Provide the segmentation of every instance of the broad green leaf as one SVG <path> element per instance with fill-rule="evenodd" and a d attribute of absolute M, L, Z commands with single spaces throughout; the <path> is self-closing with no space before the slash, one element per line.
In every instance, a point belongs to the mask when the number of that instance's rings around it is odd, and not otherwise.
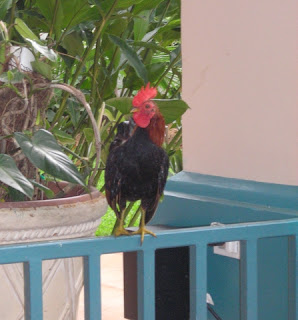
<path fill-rule="evenodd" d="M 160 77 L 163 73 L 168 64 L 165 63 L 154 63 L 146 65 L 146 69 L 148 74 L 148 79 L 150 83 L 155 83 Z M 130 88 L 136 90 L 138 90 L 142 85 L 142 80 L 136 76 L 136 75 L 133 69 L 126 78 L 125 81 L 125 85 Z"/>
<path fill-rule="evenodd" d="M 27 197 L 32 198 L 34 190 L 32 185 L 19 170 L 16 165 L 13 159 L 9 156 L 5 154 L 0 154 L 0 181 L 9 186 L 21 192 L 27 196 Z"/>
<path fill-rule="evenodd" d="M 156 35 L 156 40 L 163 43 L 164 46 L 169 45 L 170 45 L 178 39 L 180 38 L 180 31 L 181 23 L 180 19 L 176 19 L 176 20 L 171 21 L 167 24 L 159 29 Z"/>
<path fill-rule="evenodd" d="M 52 61 L 56 61 L 57 59 L 57 54 L 51 49 L 50 49 L 46 46 L 41 45 L 35 41 L 28 38 L 25 38 L 25 40 L 29 41 L 34 48 L 35 49 L 50 60 Z"/>
<path fill-rule="evenodd" d="M 129 114 L 132 108 L 132 98 L 124 97 L 120 98 L 112 98 L 107 100 L 106 103 L 106 104 L 114 107 L 118 110 L 123 114 Z"/>
<path fill-rule="evenodd" d="M 154 9 L 164 0 L 153 0 L 147 1 L 149 0 L 143 0 L 142 2 L 136 5 L 135 6 L 133 12 L 135 14 L 137 14 L 142 11 L 147 10 Z"/>
<path fill-rule="evenodd" d="M 163 73 L 166 67 L 166 64 L 164 63 L 153 63 L 147 66 L 146 67 L 148 71 L 149 77 L 149 81 L 152 83 L 156 82 Z"/>
<path fill-rule="evenodd" d="M 35 41 L 40 42 L 39 38 L 34 34 L 24 21 L 19 18 L 16 18 L 15 21 L 15 28 L 21 36 L 25 39 L 27 39 Z"/>
<path fill-rule="evenodd" d="M 54 29 L 55 39 L 60 39 L 61 34 L 64 28 L 68 30 L 80 24 L 92 21 L 96 21 L 100 19 L 100 15 L 96 6 L 90 6 L 88 0 L 65 0 L 61 1 L 51 0 L 36 0 L 36 5 L 39 9 L 46 19 L 49 25 L 52 23 L 53 19 L 55 19 Z M 58 4 L 56 7 L 56 1 Z"/>
<path fill-rule="evenodd" d="M 109 35 L 110 38 L 113 42 L 115 44 L 119 47 L 121 51 L 126 58 L 128 62 L 135 70 L 138 76 L 143 80 L 145 84 L 148 82 L 148 78 L 147 71 L 144 65 L 140 59 L 137 54 L 125 41 L 118 37 L 113 35 Z"/>
<path fill-rule="evenodd" d="M 61 2 L 63 9 L 63 21 L 62 25 L 68 28 L 71 28 L 80 24 L 93 21 L 97 21 L 101 19 L 101 17 L 97 8 L 95 7 L 90 7 L 88 0 L 63 0 Z M 74 10 L 69 10 L 70 7 L 75 8 Z"/>
<path fill-rule="evenodd" d="M 149 25 L 149 19 L 151 11 L 149 10 L 144 10 L 146 11 L 142 11 L 139 15 L 134 18 L 134 38 L 137 42 L 138 41 L 142 40 L 146 33 L 148 29 Z"/>
<path fill-rule="evenodd" d="M 135 5 L 143 1 L 144 0 L 119 0 L 116 7 L 119 8 L 127 8 L 133 5 Z"/>
<path fill-rule="evenodd" d="M 101 9 L 99 10 L 103 12 L 106 14 L 111 8 L 114 2 L 114 0 L 105 1 L 99 0 L 93 0 L 96 5 Z M 118 0 L 117 4 L 116 5 L 116 9 L 126 9 L 141 2 L 142 0 Z"/>
<path fill-rule="evenodd" d="M 153 99 L 153 100 L 158 106 L 160 110 L 164 117 L 166 124 L 168 124 L 176 120 L 182 116 L 186 111 L 189 107 L 186 102 L 182 100 L 162 99 Z"/>
<path fill-rule="evenodd" d="M 62 27 L 63 21 L 63 11 L 61 3 L 63 1 L 58 1 L 57 4 L 58 4 L 56 8 L 55 9 L 56 0 L 36 0 L 36 6 L 37 6 L 44 17 L 48 25 L 51 25 L 52 22 L 55 14 L 54 34 L 55 32 L 56 38 L 57 39 L 59 39 L 63 26 Z"/>
<path fill-rule="evenodd" d="M 71 33 L 65 36 L 62 42 L 62 47 L 64 47 L 67 51 L 67 53 L 73 56 L 82 56 L 84 51 L 84 47 L 82 41 L 82 39 L 78 33 L 74 32 Z"/>
<path fill-rule="evenodd" d="M 47 198 L 50 199 L 54 198 L 55 194 L 52 190 L 45 186 L 33 180 L 30 180 L 31 183 L 36 187 L 42 191 L 43 191 Z"/>
<path fill-rule="evenodd" d="M 111 20 L 105 32 L 105 33 L 115 35 L 117 36 L 122 34 L 124 29 L 126 29 L 128 24 L 128 20 L 126 19 L 119 18 L 116 20 Z"/>
<path fill-rule="evenodd" d="M 8 196 L 10 203 L 11 201 L 13 202 L 17 202 L 26 201 L 26 197 L 25 194 L 24 194 L 18 190 L 9 186 L 8 187 Z"/>
<path fill-rule="evenodd" d="M 32 65 L 33 70 L 39 73 L 45 77 L 46 78 L 50 80 L 52 79 L 52 70 L 51 66 L 46 63 L 42 61 L 36 60 L 31 62 L 31 67 Z"/>
<path fill-rule="evenodd" d="M 21 148 L 24 153 L 33 164 L 40 169 L 49 174 L 59 179 L 78 184 L 85 185 L 85 184 L 80 174 L 75 166 L 67 156 L 65 155 L 52 134 L 44 129 L 41 129 L 34 134 L 31 141 L 25 134 L 19 133 L 15 133 L 14 136 Z"/>
<path fill-rule="evenodd" d="M 8 11 L 12 6 L 13 0 L 1 0 L 0 5 L 0 20 L 4 20 L 5 17 L 8 12 Z"/>
<path fill-rule="evenodd" d="M 25 78 L 24 74 L 16 69 L 12 69 L 14 70 L 10 70 L 7 72 L 5 72 L 0 75 L 0 81 L 6 83 L 11 83 L 13 84 L 23 82 L 21 81 Z"/>

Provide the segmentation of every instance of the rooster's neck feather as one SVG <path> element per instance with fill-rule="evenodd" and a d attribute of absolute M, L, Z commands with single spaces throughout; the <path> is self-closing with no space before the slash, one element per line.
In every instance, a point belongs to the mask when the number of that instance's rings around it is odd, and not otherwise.
<path fill-rule="evenodd" d="M 165 122 L 163 117 L 160 112 L 157 112 L 153 118 L 151 119 L 150 123 L 146 129 L 152 142 L 160 147 L 163 143 L 164 142 L 165 130 Z"/>

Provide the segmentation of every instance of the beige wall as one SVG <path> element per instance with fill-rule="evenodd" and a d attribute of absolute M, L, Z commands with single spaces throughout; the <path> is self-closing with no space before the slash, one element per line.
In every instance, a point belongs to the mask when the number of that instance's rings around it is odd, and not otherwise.
<path fill-rule="evenodd" d="M 183 119 L 183 132 L 184 170 L 214 175 L 285 184 L 298 184 L 298 83 L 297 44 L 298 36 L 296 23 L 298 16 L 298 2 L 294 0 L 255 0 L 249 1 L 227 0 L 223 1 L 213 0 L 204 1 L 182 0 L 183 93 L 183 98 L 190 104 L 191 110 L 186 113 Z"/>

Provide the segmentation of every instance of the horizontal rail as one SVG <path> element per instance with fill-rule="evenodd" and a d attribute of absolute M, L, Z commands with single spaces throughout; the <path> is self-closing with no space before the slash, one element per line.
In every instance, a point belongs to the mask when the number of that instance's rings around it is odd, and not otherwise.
<path fill-rule="evenodd" d="M 227 225 L 164 230 L 156 232 L 156 238 L 146 235 L 142 246 L 138 235 L 115 239 L 115 237 L 87 238 L 47 242 L 7 245 L 0 246 L 0 264 L 24 263 L 25 293 L 25 320 L 43 320 L 42 307 L 42 260 L 76 257 L 84 257 L 85 305 L 85 320 L 101 319 L 100 264 L 100 255 L 111 253 L 137 251 L 138 279 L 138 320 L 153 320 L 155 316 L 155 249 L 190 246 L 190 320 L 197 320 L 200 314 L 199 320 L 207 320 L 206 296 L 207 290 L 207 244 L 240 240 L 246 242 L 247 289 L 246 304 L 246 320 L 258 320 L 258 307 L 257 250 L 257 241 L 262 238 L 288 236 L 296 236 L 296 260 L 298 255 L 297 250 L 298 219 L 285 220 L 235 224 Z"/>
<path fill-rule="evenodd" d="M 140 243 L 140 237 L 136 235 L 118 238 L 110 237 L 88 238 L 81 238 L 69 240 L 59 240 L 51 242 L 40 242 L 20 244 L 0 245 L 0 264 L 7 264 L 30 261 L 30 256 L 44 260 L 85 256 L 96 254 L 103 254 L 121 252 L 140 251 L 144 251 L 148 249 L 155 249 L 197 245 L 199 242 L 203 245 L 216 242 L 222 242 L 284 236 L 295 236 L 298 232 L 298 219 L 288 219 L 286 220 L 280 220 L 252 223 L 235 224 L 231 225 L 188 228 L 174 229 L 157 232 L 157 237 L 154 238 L 149 235 L 145 236 L 143 244 Z"/>

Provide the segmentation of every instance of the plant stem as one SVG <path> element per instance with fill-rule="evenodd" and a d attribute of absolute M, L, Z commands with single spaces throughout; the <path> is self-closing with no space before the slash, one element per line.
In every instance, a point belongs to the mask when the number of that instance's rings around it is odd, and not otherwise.
<path fill-rule="evenodd" d="M 95 44 L 98 40 L 101 35 L 103 29 L 105 25 L 108 21 L 111 15 L 114 10 L 118 0 L 115 0 L 112 6 L 107 14 L 102 20 L 102 22 L 99 27 L 95 30 L 95 34 L 90 44 L 86 49 L 82 58 L 78 66 L 70 84 L 73 87 L 77 79 L 80 74 L 83 67 L 87 59 L 90 52 L 93 48 Z M 67 98 L 69 97 L 69 93 L 65 93 L 67 94 L 64 94 L 63 99 L 59 108 L 54 118 L 52 123 L 52 127 L 62 115 L 66 106 Z"/>
<path fill-rule="evenodd" d="M 167 88 L 164 94 L 163 99 L 165 99 L 169 90 L 171 86 L 171 84 L 173 80 L 175 74 L 173 72 L 172 75 L 167 87 Z"/>
<path fill-rule="evenodd" d="M 98 38 L 96 43 L 96 47 L 93 65 L 93 73 L 91 79 L 92 77 L 91 91 L 91 95 L 90 103 L 93 110 L 95 109 L 95 100 L 96 94 L 97 78 L 99 67 L 98 69 L 98 64 L 100 53 L 100 46 L 101 42 L 100 38 Z"/>
<path fill-rule="evenodd" d="M 8 31 L 8 38 L 11 39 L 11 35 L 13 28 L 12 30 L 12 26 L 14 22 L 15 11 L 16 5 L 17 0 L 14 0 L 12 6 L 10 19 L 10 23 Z"/>
<path fill-rule="evenodd" d="M 74 87 L 73 87 L 69 85 L 61 84 L 57 84 L 51 83 L 50 86 L 51 88 L 55 88 L 64 90 L 73 95 L 82 103 L 90 118 L 92 125 L 94 133 L 95 142 L 96 156 L 96 163 L 91 176 L 88 183 L 88 186 L 91 186 L 97 173 L 98 167 L 99 169 L 101 150 L 101 143 L 96 121 L 94 117 L 90 106 L 87 102 L 83 93 Z"/>
<path fill-rule="evenodd" d="M 57 0 L 55 2 L 54 13 L 51 25 L 49 32 L 48 39 L 50 40 L 52 37 L 54 26 L 56 22 L 56 20 L 58 9 L 60 2 L 61 1 Z"/>
<path fill-rule="evenodd" d="M 171 0 L 168 0 L 167 4 L 163 12 L 159 21 L 157 25 L 157 27 L 161 27 L 159 26 L 161 25 L 164 18 L 167 12 L 171 2 Z"/>

